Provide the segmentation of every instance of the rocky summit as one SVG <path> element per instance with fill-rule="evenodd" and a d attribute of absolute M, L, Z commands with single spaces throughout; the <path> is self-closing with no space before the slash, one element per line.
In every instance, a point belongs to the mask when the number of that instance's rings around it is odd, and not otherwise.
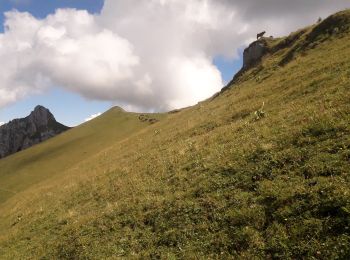
<path fill-rule="evenodd" d="M 9 155 L 25 149 L 44 141 L 57 135 L 69 129 L 70 128 L 62 124 L 58 123 L 52 113 L 46 108 L 42 106 L 37 106 L 27 117 L 20 119 L 15 119 L 4 125 L 0 126 L 0 159 Z"/>

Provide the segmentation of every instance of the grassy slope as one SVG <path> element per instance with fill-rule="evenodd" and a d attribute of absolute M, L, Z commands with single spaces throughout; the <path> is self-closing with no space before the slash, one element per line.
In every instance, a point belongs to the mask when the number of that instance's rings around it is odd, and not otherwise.
<path fill-rule="evenodd" d="M 0 254 L 5 258 L 39 258 L 43 259 L 62 258 L 72 259 L 81 258 L 147 257 L 160 258 L 223 258 L 228 257 L 297 259 L 295 258 L 345 259 L 350 256 L 350 183 L 349 169 L 350 149 L 350 109 L 349 105 L 350 73 L 350 11 L 336 15 L 342 22 L 336 26 L 322 24 L 306 29 L 289 43 L 287 38 L 271 42 L 272 53 L 264 58 L 262 64 L 246 72 L 235 85 L 217 97 L 167 117 L 126 139 L 122 139 L 74 167 L 68 167 L 55 177 L 23 191 L 1 205 L 0 222 Z M 257 118 L 257 113 L 264 102 L 265 117 Z M 24 165 L 17 170 L 27 171 L 30 166 Z M 29 156 L 36 150 L 30 149 L 25 155 Z M 57 167 L 56 161 L 52 161 L 51 167 Z"/>
<path fill-rule="evenodd" d="M 136 132 L 149 125 L 148 123 L 138 120 L 139 114 L 127 113 L 118 108 L 113 108 L 98 118 L 62 134 L 58 137 L 36 146 L 33 148 L 16 154 L 0 161 L 0 203 L 5 201 L 10 198 L 15 194 L 27 189 L 31 186 L 53 177 L 58 174 L 60 177 L 63 172 L 72 167 L 105 149 L 112 144 L 126 138 Z M 161 115 L 155 115 L 157 118 Z"/>

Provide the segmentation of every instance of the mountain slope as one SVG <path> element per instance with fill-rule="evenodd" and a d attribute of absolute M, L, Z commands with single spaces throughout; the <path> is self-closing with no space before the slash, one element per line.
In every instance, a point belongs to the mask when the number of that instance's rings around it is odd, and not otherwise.
<path fill-rule="evenodd" d="M 282 39 L 266 39 L 269 50 L 259 63 L 243 72 L 220 94 L 195 106 L 166 116 L 161 121 L 116 142 L 110 142 L 109 147 L 74 166 L 65 168 L 53 178 L 22 190 L 1 205 L 0 222 L 0 253 L 5 259 L 26 258 L 58 259 L 141 258 L 190 258 L 295 259 L 307 258 L 326 259 L 348 259 L 350 255 L 350 180 L 349 172 L 350 138 L 349 74 L 350 70 L 350 10 L 337 14 L 314 26 L 309 27 Z M 31 166 L 23 165 L 16 171 L 28 171 Z M 30 149 L 22 156 L 31 156 L 35 149 Z M 103 125 L 104 131 L 110 131 L 110 125 Z M 64 158 L 71 157 L 68 151 Z M 53 160 L 52 167 L 58 164 Z"/>
<path fill-rule="evenodd" d="M 148 126 L 150 122 L 144 122 L 139 119 L 139 114 L 133 113 L 128 113 L 117 107 L 111 109 L 95 120 L 88 122 L 60 135 L 55 138 L 34 147 L 11 156 L 0 161 L 0 203 L 11 197 L 15 194 L 22 191 L 35 184 L 51 178 L 57 175 L 61 176 L 64 171 L 72 167 L 79 167 L 76 165 L 83 161 L 107 148 L 114 143 L 119 141 Z M 153 117 L 160 118 L 162 115 L 153 115 Z"/>
<path fill-rule="evenodd" d="M 28 148 L 39 143 L 49 139 L 69 129 L 69 127 L 63 125 L 57 122 L 54 117 L 49 110 L 41 106 L 37 106 L 31 113 L 30 115 L 24 118 L 20 119 L 16 119 L 6 124 L 0 126 L 0 159 L 11 154 L 15 153 Z"/>

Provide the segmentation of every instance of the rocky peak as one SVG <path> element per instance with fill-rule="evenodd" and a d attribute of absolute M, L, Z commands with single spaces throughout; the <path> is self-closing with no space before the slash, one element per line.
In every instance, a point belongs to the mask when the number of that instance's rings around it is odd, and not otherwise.
<path fill-rule="evenodd" d="M 28 117 L 29 120 L 38 127 L 47 126 L 49 123 L 50 122 L 56 121 L 54 117 L 50 111 L 46 108 L 42 106 L 39 105 L 35 107 L 35 108 Z"/>
<path fill-rule="evenodd" d="M 0 126 L 0 159 L 11 154 L 22 150 L 44 141 L 57 135 L 69 129 L 69 127 L 63 125 L 57 122 L 51 112 L 46 108 L 42 106 L 37 106 L 27 117 L 20 119 L 16 119 L 11 121 L 7 124 Z"/>
<path fill-rule="evenodd" d="M 40 105 L 38 105 L 38 107 L 37 105 L 31 113 L 31 115 L 52 115 L 50 111 L 46 108 Z"/>

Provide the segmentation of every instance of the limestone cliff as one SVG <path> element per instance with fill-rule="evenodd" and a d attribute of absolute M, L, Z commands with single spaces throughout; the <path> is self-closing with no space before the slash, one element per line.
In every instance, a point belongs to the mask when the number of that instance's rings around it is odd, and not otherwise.
<path fill-rule="evenodd" d="M 257 40 L 249 45 L 244 51 L 243 56 L 243 69 L 245 70 L 250 68 L 259 62 L 260 62 L 262 57 L 266 54 L 268 50 L 267 46 L 266 41 L 262 40 Z"/>
<path fill-rule="evenodd" d="M 4 125 L 0 126 L 0 158 L 2 158 L 19 151 L 23 150 L 57 135 L 69 129 L 69 127 L 63 125 L 57 122 L 51 112 L 46 108 L 38 105 L 30 115 L 24 118 L 20 119 L 15 119 Z"/>

